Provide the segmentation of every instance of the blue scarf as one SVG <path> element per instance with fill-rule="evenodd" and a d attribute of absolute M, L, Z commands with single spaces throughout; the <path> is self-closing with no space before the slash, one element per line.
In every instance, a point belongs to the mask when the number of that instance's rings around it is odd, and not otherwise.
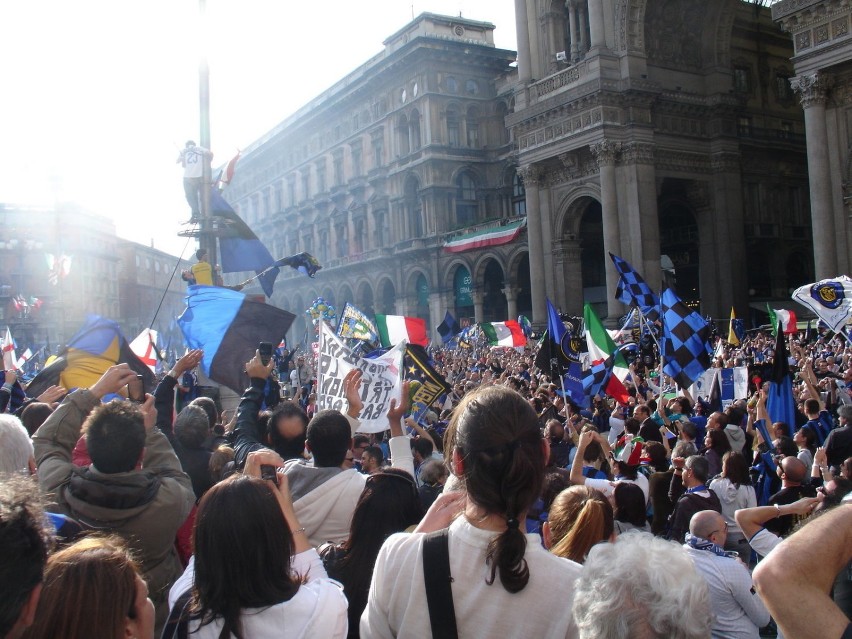
<path fill-rule="evenodd" d="M 722 557 L 734 558 L 738 556 L 737 551 L 726 551 L 721 547 L 710 541 L 687 533 L 685 537 L 686 544 L 695 549 L 711 552 L 716 555 Z"/>

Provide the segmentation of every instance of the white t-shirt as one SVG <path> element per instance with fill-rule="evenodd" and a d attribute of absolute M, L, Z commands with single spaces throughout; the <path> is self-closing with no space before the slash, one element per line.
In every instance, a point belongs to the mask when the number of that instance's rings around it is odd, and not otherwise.
<path fill-rule="evenodd" d="M 758 532 L 753 535 L 752 538 L 748 540 L 751 547 L 758 555 L 765 557 L 781 543 L 782 538 L 762 527 Z"/>

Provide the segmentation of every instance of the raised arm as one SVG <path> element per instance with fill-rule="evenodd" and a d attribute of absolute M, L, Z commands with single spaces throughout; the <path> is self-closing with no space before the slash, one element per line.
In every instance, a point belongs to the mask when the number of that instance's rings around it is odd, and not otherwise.
<path fill-rule="evenodd" d="M 265 383 L 274 365 L 272 358 L 266 366 L 261 362 L 259 353 L 256 352 L 254 357 L 246 365 L 246 371 L 250 379 L 250 385 L 244 392 L 237 410 L 237 424 L 235 430 L 235 465 L 239 468 L 245 464 L 249 453 L 255 450 L 266 447 L 261 438 L 257 423 L 257 418 L 262 402 Z"/>
<path fill-rule="evenodd" d="M 852 506 L 842 505 L 815 519 L 786 539 L 763 561 L 759 563 L 753 574 L 754 583 L 764 602 L 784 635 L 803 639 L 840 638 L 849 625 L 849 620 L 828 595 L 836 576 L 852 559 Z"/>
<path fill-rule="evenodd" d="M 815 498 L 804 498 L 790 504 L 763 506 L 741 509 L 735 511 L 735 520 L 740 527 L 746 539 L 750 539 L 763 528 L 768 521 L 782 516 L 791 515 L 807 516 L 811 513 L 821 499 Z"/>

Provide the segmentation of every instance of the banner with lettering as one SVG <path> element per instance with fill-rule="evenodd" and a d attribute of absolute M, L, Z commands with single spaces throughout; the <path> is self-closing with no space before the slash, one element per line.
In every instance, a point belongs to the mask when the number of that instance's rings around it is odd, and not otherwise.
<path fill-rule="evenodd" d="M 361 399 L 364 405 L 359 418 L 361 422 L 360 433 L 377 433 L 389 429 L 386 415 L 391 398 L 399 399 L 401 388 L 401 370 L 406 343 L 402 342 L 375 359 L 365 359 L 354 354 L 350 348 L 334 334 L 334 330 L 323 321 L 321 325 L 317 366 L 318 376 L 317 404 L 319 409 L 332 409 L 345 412 L 348 406 L 343 385 L 344 378 L 352 369 L 360 369 L 363 374 L 361 385 Z"/>

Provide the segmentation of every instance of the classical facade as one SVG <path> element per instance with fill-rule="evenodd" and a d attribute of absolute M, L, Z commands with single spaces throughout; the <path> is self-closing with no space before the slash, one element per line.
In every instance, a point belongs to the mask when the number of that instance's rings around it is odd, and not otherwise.
<path fill-rule="evenodd" d="M 765 300 L 789 298 L 788 291 L 814 276 L 803 116 L 789 82 L 793 72 L 789 40 L 773 22 L 767 10 L 740 0 L 665 0 L 516 0 L 518 43 L 518 82 L 513 110 L 507 117 L 526 189 L 534 318 L 540 321 L 546 295 L 570 312 L 581 313 L 583 301 L 592 301 L 611 321 L 625 311 L 613 297 L 618 278 L 607 257 L 608 251 L 626 258 L 657 289 L 664 279 L 673 283 L 680 296 L 714 317 L 726 317 L 732 305 L 743 318 Z"/>
<path fill-rule="evenodd" d="M 821 279 L 852 272 L 852 204 L 852 104 L 852 5 L 838 0 L 783 0 L 772 5 L 772 17 L 792 36 L 794 49 L 792 61 L 796 75 L 790 81 L 800 99 L 804 112 L 810 186 L 810 200 L 812 215 L 812 231 L 818 247 L 815 251 L 816 278 Z"/>
<path fill-rule="evenodd" d="M 525 219 L 524 191 L 512 160 L 512 145 L 504 121 L 511 104 L 514 53 L 493 46 L 493 24 L 424 13 L 384 41 L 384 49 L 244 151 L 234 179 L 224 195 L 277 257 L 308 250 L 324 267 L 313 280 L 289 271 L 280 275 L 271 302 L 297 314 L 288 338 L 301 342 L 309 328 L 304 311 L 318 295 L 340 310 L 348 300 L 368 314 L 387 313 L 423 317 L 434 329 L 449 308 L 457 317 L 500 320 L 530 312 L 531 300 L 525 236 L 492 248 L 453 253 L 442 248 L 449 242 L 492 227 L 500 230 Z"/>
<path fill-rule="evenodd" d="M 591 301 L 611 323 L 625 311 L 613 298 L 617 280 L 606 251 L 624 256 L 657 288 L 665 278 L 703 313 L 725 318 L 733 304 L 740 318 L 814 277 L 803 113 L 788 80 L 794 75 L 790 41 L 765 10 L 743 0 L 516 0 L 518 55 L 493 47 L 492 24 L 424 13 L 384 41 L 385 49 L 248 148 L 225 196 L 278 257 L 305 250 L 317 256 L 324 267 L 313 281 L 293 273 L 282 274 L 272 302 L 299 316 L 290 337 L 300 341 L 309 328 L 304 311 L 318 295 L 340 308 L 349 300 L 365 311 L 421 316 L 435 329 L 446 311 L 478 321 L 501 320 L 524 314 L 543 324 L 546 296 L 564 311 L 580 315 L 584 301 Z M 513 237 L 505 243 L 450 252 L 447 244 L 473 237 L 485 230 Z M 501 233 L 522 221 L 520 234 Z"/>

